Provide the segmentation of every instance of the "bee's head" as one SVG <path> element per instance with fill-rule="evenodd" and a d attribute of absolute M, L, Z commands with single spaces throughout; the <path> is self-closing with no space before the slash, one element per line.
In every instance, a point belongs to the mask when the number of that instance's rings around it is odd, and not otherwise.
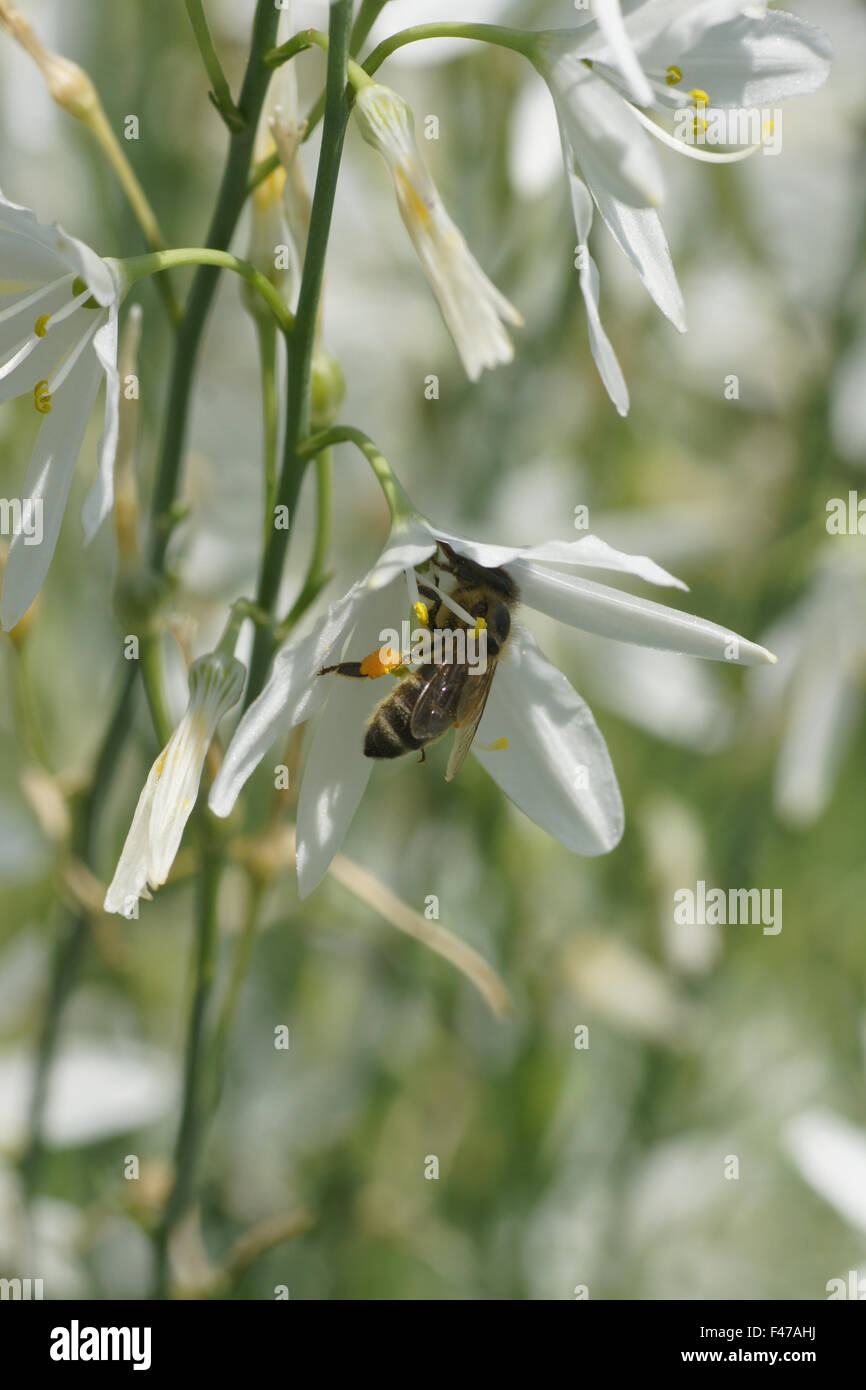
<path fill-rule="evenodd" d="M 438 541 L 439 548 L 445 558 L 439 562 L 440 567 L 453 575 L 460 585 L 484 588 L 501 596 L 504 602 L 513 604 L 518 598 L 517 585 L 508 573 L 501 568 L 483 566 L 461 555 L 444 542 Z"/>

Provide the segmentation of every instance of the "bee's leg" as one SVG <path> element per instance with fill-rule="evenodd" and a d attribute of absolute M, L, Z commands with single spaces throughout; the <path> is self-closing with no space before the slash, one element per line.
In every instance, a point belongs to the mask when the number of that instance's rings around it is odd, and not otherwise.
<path fill-rule="evenodd" d="M 363 663 L 359 662 L 342 662 L 337 664 L 320 668 L 317 673 L 319 675 L 334 673 L 346 677 L 366 679 L 370 677 L 369 673 L 361 669 Z"/>

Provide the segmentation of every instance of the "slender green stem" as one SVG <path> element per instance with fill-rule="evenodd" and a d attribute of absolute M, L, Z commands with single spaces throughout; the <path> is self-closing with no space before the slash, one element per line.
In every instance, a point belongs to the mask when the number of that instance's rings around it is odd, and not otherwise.
<path fill-rule="evenodd" d="M 214 978 L 216 961 L 218 892 L 222 866 L 222 852 L 211 839 L 205 812 L 200 821 L 203 844 L 196 929 L 193 995 L 185 1050 L 182 1110 L 174 1154 L 174 1184 L 155 1238 L 154 1298 L 162 1299 L 168 1297 L 170 1272 L 169 1250 L 172 1234 L 188 1207 L 195 1187 L 198 1152 L 207 1110 L 204 1082 L 205 1030 Z"/>
<path fill-rule="evenodd" d="M 203 6 L 200 0 L 184 0 L 196 42 L 213 89 L 209 96 L 230 130 L 235 131 L 242 129 L 244 124 L 244 117 L 235 105 L 231 95 L 230 88 L 215 50 Z"/>
<path fill-rule="evenodd" d="M 161 639 L 159 632 L 151 632 L 142 637 L 140 644 L 140 669 L 149 710 L 159 743 L 163 748 L 169 742 L 173 729 L 173 723 L 169 715 L 165 701 Z"/>
<path fill-rule="evenodd" d="M 411 27 L 390 36 L 379 44 L 362 64 L 365 71 L 371 76 L 391 54 L 407 44 L 427 39 L 444 38 L 459 38 L 484 42 L 515 51 L 531 59 L 539 38 L 536 33 L 504 26 L 476 23 L 462 23 L 435 22 Z"/>
<path fill-rule="evenodd" d="M 229 1040 L 243 984 L 246 977 L 256 937 L 259 913 L 264 895 L 265 881 L 256 875 L 250 874 L 247 887 L 247 899 L 243 922 L 236 943 L 228 980 L 213 1032 L 213 1038 L 210 1055 L 210 1109 L 215 1109 L 222 1091 Z"/>
<path fill-rule="evenodd" d="M 37 1185 L 44 1151 L 43 1124 L 49 1078 L 58 1040 L 61 1016 L 74 981 L 87 934 L 88 918 L 84 911 L 65 913 L 65 927 L 55 950 L 47 1000 L 37 1050 L 35 1078 L 29 1106 L 29 1140 L 21 1165 L 25 1190 L 32 1195 Z M 71 850 L 86 863 L 93 863 L 96 828 L 100 812 L 130 724 L 133 696 L 137 674 L 136 662 L 124 663 L 125 668 L 117 700 L 97 757 L 91 782 L 79 805 Z"/>
<path fill-rule="evenodd" d="M 277 626 L 275 632 L 278 640 L 283 641 L 317 597 L 331 577 L 326 567 L 331 535 L 332 507 L 332 456 L 330 448 L 325 447 L 315 456 L 317 521 L 314 547 L 302 588 L 288 614 Z"/>
<path fill-rule="evenodd" d="M 159 571 L 163 566 L 174 521 L 174 510 L 184 449 L 191 390 L 204 327 L 218 280 L 218 267 L 200 265 L 193 282 L 175 347 L 164 434 L 152 502 L 151 564 Z M 274 44 L 280 14 L 271 0 L 258 0 L 248 63 L 238 105 L 246 123 L 243 129 L 232 133 L 228 157 L 207 240 L 208 248 L 226 251 L 247 195 L 247 180 L 257 124 L 271 74 L 262 57 Z"/>
<path fill-rule="evenodd" d="M 266 61 L 271 67 L 275 68 L 314 45 L 327 53 L 329 49 L 329 36 L 318 30 L 311 28 L 299 32 L 290 40 L 266 54 Z M 371 80 L 362 67 L 348 56 L 346 66 L 348 80 L 356 91 L 370 84 Z"/>
<path fill-rule="evenodd" d="M 266 546 L 273 523 L 277 486 L 278 404 L 276 382 L 277 335 L 273 323 L 257 317 L 255 321 L 257 334 L 260 364 L 264 479 L 264 512 L 263 516 L 264 534 L 263 542 Z"/>
<path fill-rule="evenodd" d="M 297 447 L 308 431 L 312 366 L 318 312 L 332 213 L 349 108 L 346 91 L 351 9 L 350 0 L 335 0 L 330 9 L 328 64 L 324 128 L 294 330 L 287 338 L 288 371 L 285 432 L 282 467 L 277 493 L 277 505 L 287 507 L 289 519 L 293 521 L 306 461 L 298 456 Z M 273 527 L 264 552 L 257 595 L 258 606 L 272 617 L 276 606 L 291 529 Z M 246 699 L 247 706 L 260 691 L 273 654 L 274 634 L 260 626 L 255 635 Z"/>
<path fill-rule="evenodd" d="M 119 263 L 127 280 L 132 283 L 148 275 L 183 266 L 210 266 L 233 271 L 255 288 L 272 312 L 280 328 L 285 332 L 291 331 L 293 317 L 283 298 L 266 276 L 248 262 L 226 251 L 206 247 L 172 248 L 124 260 Z"/>
<path fill-rule="evenodd" d="M 369 462 L 386 498 L 393 521 L 403 520 L 417 515 L 416 510 L 405 492 L 387 460 L 373 440 L 361 430 L 350 426 L 336 426 L 317 433 L 298 446 L 297 453 L 300 459 L 315 457 L 331 446 L 343 442 L 354 443 Z"/>

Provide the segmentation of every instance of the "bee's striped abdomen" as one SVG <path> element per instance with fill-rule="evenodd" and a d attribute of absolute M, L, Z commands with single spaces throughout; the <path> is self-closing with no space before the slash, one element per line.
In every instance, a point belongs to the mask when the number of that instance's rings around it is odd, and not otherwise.
<path fill-rule="evenodd" d="M 375 759 L 395 758 L 423 747 L 423 741 L 416 738 L 411 732 L 410 726 L 412 713 L 420 693 L 434 668 L 428 665 L 406 676 L 376 708 L 367 727 L 363 749 L 365 756 Z"/>

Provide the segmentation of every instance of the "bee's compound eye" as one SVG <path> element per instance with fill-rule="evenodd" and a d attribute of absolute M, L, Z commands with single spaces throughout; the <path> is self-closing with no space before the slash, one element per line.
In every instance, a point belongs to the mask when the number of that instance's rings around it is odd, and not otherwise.
<path fill-rule="evenodd" d="M 508 638 L 511 626 L 511 616 L 508 606 L 503 603 L 494 603 L 490 608 L 488 616 L 488 631 L 498 649 L 502 647 Z"/>

